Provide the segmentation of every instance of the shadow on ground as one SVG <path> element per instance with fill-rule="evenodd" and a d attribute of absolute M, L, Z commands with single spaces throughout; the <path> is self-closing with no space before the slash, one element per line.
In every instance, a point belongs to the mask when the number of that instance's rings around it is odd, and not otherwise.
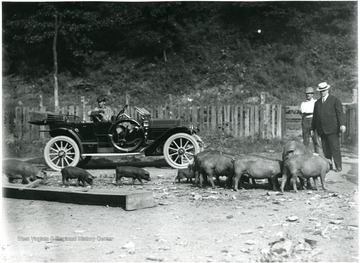
<path fill-rule="evenodd" d="M 114 161 L 109 159 L 104 158 L 101 158 L 97 159 L 92 159 L 85 165 L 81 168 L 88 169 L 114 169 L 118 166 L 125 166 L 144 167 L 167 168 L 171 167 L 167 163 L 164 159 L 156 159 L 142 158 L 144 159 L 137 158 L 133 158 L 129 160 Z M 34 164 L 40 166 L 46 166 L 45 160 L 42 158 L 34 158 L 26 161 L 26 162 Z"/>

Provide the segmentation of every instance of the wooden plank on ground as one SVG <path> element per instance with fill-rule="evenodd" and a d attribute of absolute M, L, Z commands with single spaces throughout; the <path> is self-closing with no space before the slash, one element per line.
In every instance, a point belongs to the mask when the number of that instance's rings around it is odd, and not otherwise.
<path fill-rule="evenodd" d="M 84 192 L 77 190 L 73 191 L 66 188 L 28 188 L 12 186 L 3 186 L 2 190 L 3 194 L 3 197 L 10 198 L 32 200 L 54 201 L 59 202 L 90 205 L 95 205 L 121 207 L 128 211 L 152 207 L 156 206 L 152 192 L 142 191 L 117 193 L 119 192 L 106 192 L 92 191 Z"/>

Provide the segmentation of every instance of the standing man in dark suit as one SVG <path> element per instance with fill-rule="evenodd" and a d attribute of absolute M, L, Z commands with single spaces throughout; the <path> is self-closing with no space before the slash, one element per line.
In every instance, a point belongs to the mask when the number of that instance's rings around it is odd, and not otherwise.
<path fill-rule="evenodd" d="M 340 132 L 344 133 L 346 131 L 345 120 L 344 114 L 342 109 L 342 105 L 339 99 L 329 94 L 329 90 L 330 86 L 325 82 L 323 82 L 318 85 L 317 91 L 321 92 L 321 98 L 316 101 L 314 107 L 314 111 L 312 123 L 312 133 L 316 130 L 318 134 L 321 138 L 323 150 L 325 158 L 332 160 L 333 157 L 335 163 L 336 169 L 335 171 L 339 172 L 342 170 L 342 166 L 340 146 L 340 141 L 339 136 Z"/>

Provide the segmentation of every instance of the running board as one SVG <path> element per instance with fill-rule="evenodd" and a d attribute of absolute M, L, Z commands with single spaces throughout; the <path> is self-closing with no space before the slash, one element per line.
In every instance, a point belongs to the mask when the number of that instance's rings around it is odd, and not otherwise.
<path fill-rule="evenodd" d="M 86 154 L 82 154 L 81 157 L 85 157 L 89 156 L 96 157 L 103 157 L 107 156 L 105 157 L 118 156 L 127 156 L 140 155 L 144 153 L 142 152 L 138 152 L 134 153 L 94 153 Z"/>

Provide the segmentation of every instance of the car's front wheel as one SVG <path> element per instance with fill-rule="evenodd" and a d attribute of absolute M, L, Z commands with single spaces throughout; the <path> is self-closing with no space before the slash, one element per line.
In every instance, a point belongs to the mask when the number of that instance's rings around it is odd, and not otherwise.
<path fill-rule="evenodd" d="M 52 169 L 56 171 L 60 171 L 63 168 L 67 166 L 75 166 L 79 163 L 80 159 L 80 151 L 78 146 L 74 140 L 66 136 L 58 136 L 51 139 L 46 145 L 44 149 L 44 157 L 47 165 Z"/>
<path fill-rule="evenodd" d="M 200 152 L 200 148 L 195 138 L 188 134 L 184 133 L 177 133 L 168 138 L 164 145 L 164 155 L 165 159 L 170 166 L 177 169 L 182 169 L 188 167 L 193 161 L 194 155 Z"/>

